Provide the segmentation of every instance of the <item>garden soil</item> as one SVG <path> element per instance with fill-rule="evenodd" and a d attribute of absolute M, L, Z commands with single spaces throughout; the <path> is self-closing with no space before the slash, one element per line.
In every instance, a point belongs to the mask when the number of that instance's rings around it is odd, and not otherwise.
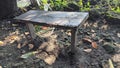
<path fill-rule="evenodd" d="M 21 24 L 11 24 L 11 22 L 9 21 L 3 20 L 5 21 L 0 21 L 0 64 L 0 68 L 110 68 L 110 60 L 112 61 L 112 65 L 116 68 L 120 68 L 120 26 L 119 21 L 113 21 L 110 19 L 105 19 L 101 18 L 103 19 L 97 19 L 93 21 L 89 20 L 85 22 L 82 26 L 83 27 L 79 27 L 77 35 L 77 43 L 75 53 L 71 53 L 70 50 L 69 45 L 70 47 L 70 41 L 71 37 L 70 30 L 60 29 L 55 28 L 55 29 L 51 27 L 51 28 L 44 29 L 40 28 L 36 33 L 38 36 L 33 44 L 33 41 L 32 43 L 27 29 L 23 23 L 21 27 Z M 27 55 L 27 57 L 23 57 L 26 53 Z M 28 54 L 29 52 L 29 56 Z"/>

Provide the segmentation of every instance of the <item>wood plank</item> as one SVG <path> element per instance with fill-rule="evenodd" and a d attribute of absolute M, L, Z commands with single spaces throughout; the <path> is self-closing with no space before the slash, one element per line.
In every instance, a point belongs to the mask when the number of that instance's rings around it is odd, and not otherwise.
<path fill-rule="evenodd" d="M 35 10 L 31 10 L 26 13 L 19 16 L 13 19 L 19 20 L 30 21 L 34 24 L 37 23 L 42 24 L 46 23 L 45 24 L 53 25 L 62 26 L 73 27 L 77 27 L 87 19 L 89 14 L 86 12 L 67 12 L 53 11 L 43 11 Z"/>
<path fill-rule="evenodd" d="M 75 53 L 76 44 L 77 38 L 77 29 L 71 29 L 71 46 L 70 46 L 72 54 L 73 53 Z"/>

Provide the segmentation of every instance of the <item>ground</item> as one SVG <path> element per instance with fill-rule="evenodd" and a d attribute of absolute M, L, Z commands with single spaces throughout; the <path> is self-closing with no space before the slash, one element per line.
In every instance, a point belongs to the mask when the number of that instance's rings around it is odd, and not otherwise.
<path fill-rule="evenodd" d="M 120 28 L 119 21 L 115 20 L 116 21 L 110 19 L 98 18 L 100 19 L 93 20 L 89 20 L 85 22 L 82 26 L 83 27 L 79 27 L 77 35 L 77 44 L 76 53 L 74 57 L 74 59 L 70 52 L 69 54 L 70 39 L 71 33 L 70 35 L 70 30 L 59 29 L 55 29 L 52 32 L 53 28 L 49 28 L 41 30 L 42 29 L 37 29 L 41 31 L 36 31 L 36 33 L 38 36 L 36 42 L 33 44 L 30 40 L 32 40 L 29 38 L 29 34 L 24 26 L 24 23 L 20 28 L 20 24 L 12 24 L 12 26 L 10 21 L 3 20 L 5 21 L 0 21 L 0 63 L 0 67 L 7 68 L 110 68 L 109 61 L 107 60 L 112 60 L 112 62 L 115 68 L 120 68 Z M 23 58 L 24 54 L 26 54 L 31 53 L 32 51 L 32 57 L 31 55 L 26 58 Z M 39 46 L 37 47 L 39 48 L 33 48 L 34 44 Z M 26 37 L 27 35 L 27 39 Z M 72 62 L 71 60 L 72 58 Z"/>

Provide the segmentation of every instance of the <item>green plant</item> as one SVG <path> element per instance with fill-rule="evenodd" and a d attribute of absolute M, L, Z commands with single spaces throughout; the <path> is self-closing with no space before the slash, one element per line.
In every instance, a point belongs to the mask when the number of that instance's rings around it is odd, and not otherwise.
<path fill-rule="evenodd" d="M 46 0 L 37 0 L 37 2 L 41 10 L 45 9 L 44 8 L 45 3 L 46 4 L 50 4 L 49 8 L 53 10 L 63 10 L 65 6 L 66 7 L 68 4 L 67 0 L 48 0 L 50 1 Z"/>
<path fill-rule="evenodd" d="M 67 7 L 68 3 L 66 0 L 50 0 L 51 9 L 52 7 L 54 11 L 55 10 L 64 10 L 64 7 Z"/>
<path fill-rule="evenodd" d="M 78 4 L 80 8 L 80 11 L 89 11 L 90 9 L 90 5 L 91 7 L 90 2 L 90 0 L 86 1 L 86 2 L 83 0 L 78 0 L 80 1 L 76 4 Z"/>
<path fill-rule="evenodd" d="M 117 17 L 117 15 L 120 15 L 120 0 L 106 0 L 108 9 L 107 8 L 107 13 L 106 11 L 107 16 L 113 17 Z"/>
<path fill-rule="evenodd" d="M 100 14 L 104 14 L 104 15 L 112 17 L 116 17 L 116 15 L 120 15 L 120 0 L 88 0 L 84 1 L 85 0 L 79 0 L 78 5 L 79 3 L 80 9 L 80 11 L 91 11 L 95 10 L 96 11 Z M 93 2 L 94 1 L 94 4 L 90 4 Z M 98 2 L 97 3 L 97 1 L 98 1 Z M 96 4 L 95 5 L 95 3 L 96 3 Z"/>
<path fill-rule="evenodd" d="M 82 11 L 94 11 L 94 10 L 98 12 L 99 14 L 103 14 L 107 16 L 112 16 L 110 17 L 114 16 L 114 13 L 118 14 L 116 13 L 120 14 L 120 0 L 76 0 L 78 1 L 72 0 L 49 0 L 49 3 L 48 0 L 39 0 L 41 5 L 40 4 L 40 9 L 44 10 L 42 9 L 44 9 L 44 4 L 50 4 L 50 8 L 51 6 L 52 10 L 57 11 L 64 11 L 65 9 L 66 8 L 71 9 L 71 7 L 69 6 L 71 3 L 77 5 L 81 12 Z"/>

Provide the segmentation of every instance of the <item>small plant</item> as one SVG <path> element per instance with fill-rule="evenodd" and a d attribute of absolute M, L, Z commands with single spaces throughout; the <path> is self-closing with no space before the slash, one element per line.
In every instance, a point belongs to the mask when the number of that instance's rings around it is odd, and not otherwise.
<path fill-rule="evenodd" d="M 70 10 L 74 11 L 78 11 L 78 10 L 81 11 L 91 11 L 89 12 L 93 11 L 97 11 L 98 14 L 101 14 L 106 16 L 115 17 L 115 15 L 119 15 L 120 13 L 120 0 L 39 0 L 40 4 L 40 6 L 39 6 L 41 10 L 44 10 L 44 4 L 49 4 L 49 11 L 51 7 L 51 10 L 56 11 L 72 11 Z M 77 7 L 77 10 L 75 8 Z"/>
<path fill-rule="evenodd" d="M 50 0 L 51 9 L 52 7 L 54 11 L 55 10 L 60 10 L 58 11 L 64 10 L 64 7 L 67 7 L 68 3 L 66 0 Z"/>

